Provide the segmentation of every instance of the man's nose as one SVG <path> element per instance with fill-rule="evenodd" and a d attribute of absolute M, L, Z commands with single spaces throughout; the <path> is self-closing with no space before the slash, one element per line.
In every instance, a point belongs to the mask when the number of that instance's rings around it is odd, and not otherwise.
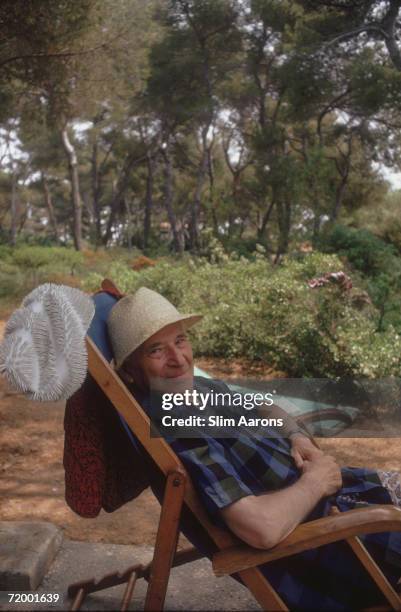
<path fill-rule="evenodd" d="M 174 345 L 172 345 L 167 347 L 168 353 L 167 352 L 168 358 L 168 362 L 175 365 L 179 365 L 180 366 L 185 364 L 185 360 L 183 355 L 179 348 Z"/>

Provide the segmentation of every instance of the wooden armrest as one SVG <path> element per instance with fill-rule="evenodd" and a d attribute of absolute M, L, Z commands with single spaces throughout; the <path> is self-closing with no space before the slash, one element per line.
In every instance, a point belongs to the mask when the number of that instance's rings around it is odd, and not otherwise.
<path fill-rule="evenodd" d="M 401 531 L 401 509 L 388 505 L 375 505 L 368 508 L 355 509 L 301 524 L 286 538 L 272 549 L 264 550 L 254 548 L 244 543 L 215 553 L 212 560 L 213 570 L 216 576 L 221 576 L 254 567 L 260 564 L 282 558 L 343 539 L 364 534 L 391 531 Z"/>

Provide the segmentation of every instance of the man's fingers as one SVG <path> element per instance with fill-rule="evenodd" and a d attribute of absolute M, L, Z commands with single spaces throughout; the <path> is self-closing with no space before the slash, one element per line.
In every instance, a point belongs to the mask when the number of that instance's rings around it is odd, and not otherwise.
<path fill-rule="evenodd" d="M 317 459 L 323 455 L 323 453 L 321 450 L 314 448 L 308 448 L 307 453 L 307 458 L 311 460 Z"/>
<path fill-rule="evenodd" d="M 311 462 L 305 459 L 306 460 L 303 460 L 302 470 L 304 474 L 310 467 L 311 463 Z"/>
<path fill-rule="evenodd" d="M 294 460 L 297 468 L 301 469 L 303 466 L 304 461 L 299 451 L 294 449 L 293 449 L 291 453 Z"/>

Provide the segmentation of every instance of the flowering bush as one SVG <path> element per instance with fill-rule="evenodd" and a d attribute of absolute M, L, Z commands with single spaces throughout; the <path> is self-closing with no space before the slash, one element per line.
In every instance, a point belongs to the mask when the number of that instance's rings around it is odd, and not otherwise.
<path fill-rule="evenodd" d="M 110 276 L 123 291 L 132 292 L 143 285 L 160 292 L 184 312 L 199 312 L 205 317 L 193 330 L 193 342 L 197 354 L 228 357 L 245 357 L 264 361 L 295 376 L 333 377 L 342 376 L 366 376 L 371 378 L 401 374 L 401 338 L 391 326 L 384 332 L 376 332 L 377 311 L 370 303 L 360 309 L 354 306 L 353 293 L 359 290 L 345 291 L 335 284 L 315 289 L 308 288 L 307 281 L 317 275 L 342 270 L 345 264 L 336 256 L 311 253 L 299 261 L 288 260 L 281 266 L 272 266 L 263 256 L 253 261 L 228 259 L 216 265 L 205 259 L 186 259 L 173 263 L 166 261 L 159 262 L 155 267 L 136 272 L 116 263 L 110 269 Z"/>

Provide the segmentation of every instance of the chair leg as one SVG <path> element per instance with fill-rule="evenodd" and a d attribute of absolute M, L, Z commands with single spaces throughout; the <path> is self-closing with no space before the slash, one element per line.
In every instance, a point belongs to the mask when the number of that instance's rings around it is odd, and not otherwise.
<path fill-rule="evenodd" d="M 390 604 L 392 610 L 401 611 L 401 599 L 395 590 L 391 585 L 383 573 L 360 540 L 358 537 L 348 538 L 347 541 L 355 554 L 359 559 L 378 587 Z"/>
<path fill-rule="evenodd" d="M 149 582 L 146 597 L 144 610 L 157 612 L 163 609 L 171 567 L 181 565 L 203 557 L 198 551 L 192 547 L 176 553 L 176 549 L 179 532 L 179 524 L 185 488 L 185 475 L 179 471 L 175 471 L 168 474 L 164 497 L 161 510 L 155 546 L 153 560 L 145 566 L 139 564 L 128 568 L 123 572 L 115 572 L 107 575 L 97 581 L 92 579 L 71 584 L 68 589 L 68 597 L 74 598 L 71 610 L 75 611 L 79 609 L 87 595 L 110 587 L 127 583 L 123 597 L 121 611 L 127 610 L 132 596 L 135 584 L 138 578 L 144 578 Z"/>
<path fill-rule="evenodd" d="M 143 577 L 147 570 L 147 566 L 138 564 L 129 567 L 123 572 L 115 572 L 105 575 L 99 580 L 91 579 L 74 583 L 69 585 L 67 593 L 68 598 L 74 598 L 70 610 L 73 612 L 78 611 L 87 595 L 119 585 L 126 583 L 135 585 L 136 579 Z M 124 605 L 128 588 L 127 586 L 124 596 L 123 605 Z"/>
<path fill-rule="evenodd" d="M 160 517 L 153 558 L 150 569 L 149 585 L 147 591 L 144 610 L 147 611 L 157 612 L 163 610 L 170 572 L 176 550 L 179 531 L 179 523 L 184 496 L 185 488 L 185 475 L 179 471 L 174 471 L 168 475 Z"/>
<path fill-rule="evenodd" d="M 75 612 L 79 610 L 83 602 L 86 595 L 84 588 L 81 587 L 77 592 L 76 596 L 74 599 L 73 604 L 72 602 L 71 612 Z"/>
<path fill-rule="evenodd" d="M 138 578 L 138 575 L 134 572 L 133 572 L 127 583 L 122 602 L 121 608 L 121 612 L 126 612 L 130 603 L 135 585 Z"/>
<path fill-rule="evenodd" d="M 392 610 L 401 611 L 401 601 L 400 597 L 369 553 L 366 548 L 358 537 L 353 537 L 345 539 L 353 551 L 382 593 L 388 602 Z M 337 514 L 341 511 L 336 507 L 334 505 L 331 510 L 331 514 Z"/>
<path fill-rule="evenodd" d="M 288 612 L 288 608 L 277 592 L 273 588 L 267 579 L 258 567 L 254 567 L 238 572 L 239 576 L 261 606 L 262 610 L 266 610 L 270 612 Z"/>

